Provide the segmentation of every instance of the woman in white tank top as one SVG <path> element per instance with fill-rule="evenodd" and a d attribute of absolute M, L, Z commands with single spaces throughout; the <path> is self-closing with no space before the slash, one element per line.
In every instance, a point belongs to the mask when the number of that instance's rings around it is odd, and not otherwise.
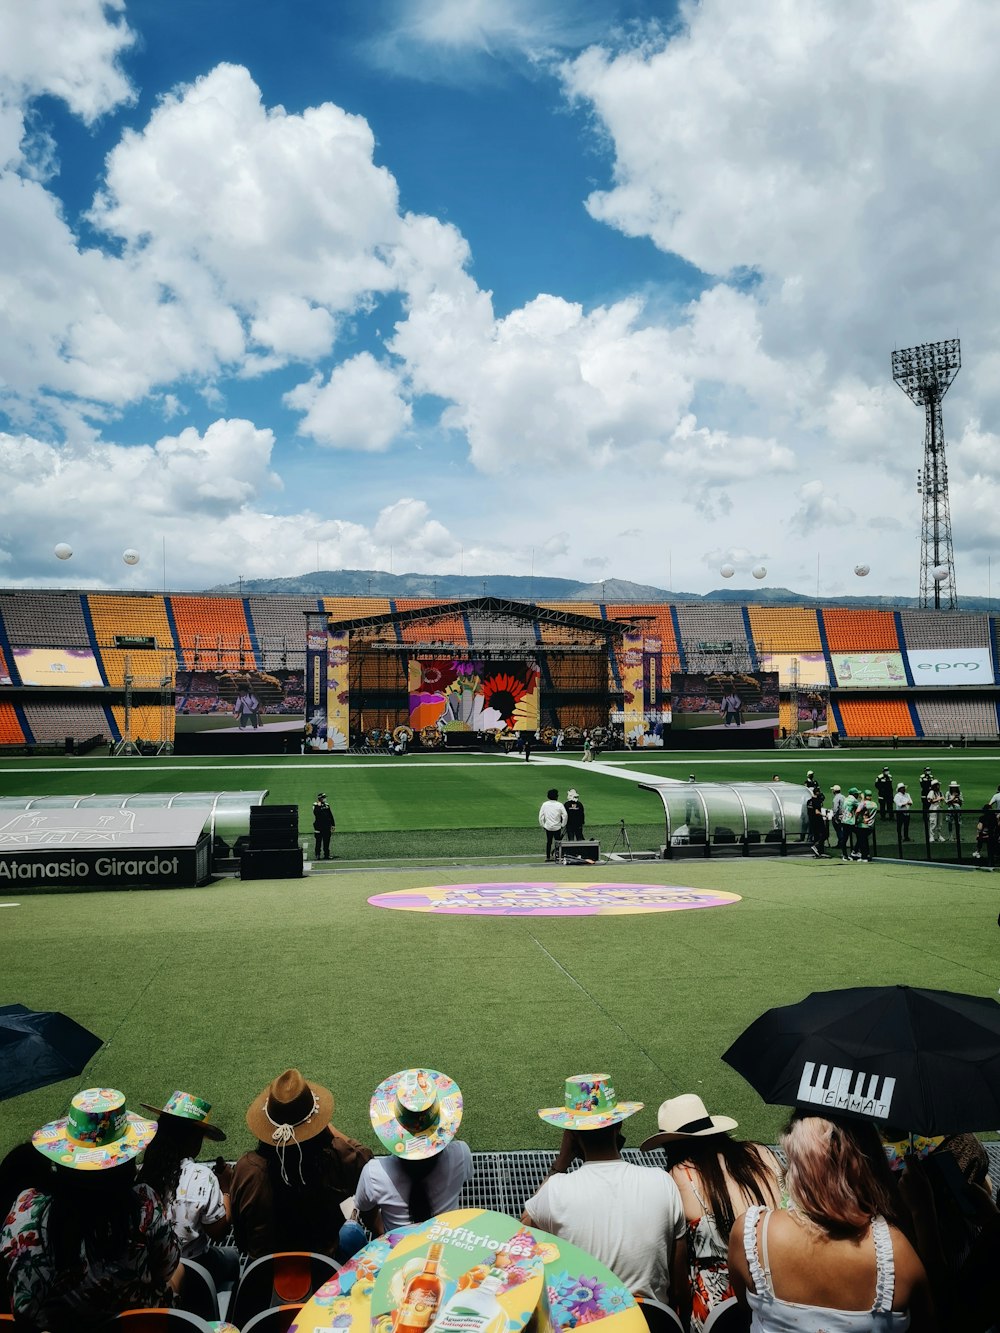
<path fill-rule="evenodd" d="M 936 1328 L 924 1269 L 912 1246 L 894 1223 L 897 1208 L 892 1181 L 874 1124 L 796 1114 L 781 1140 L 787 1158 L 786 1187 L 790 1202 L 786 1211 L 753 1207 L 734 1223 L 730 1239 L 729 1264 L 734 1291 L 752 1310 L 751 1333 L 925 1333 Z"/>

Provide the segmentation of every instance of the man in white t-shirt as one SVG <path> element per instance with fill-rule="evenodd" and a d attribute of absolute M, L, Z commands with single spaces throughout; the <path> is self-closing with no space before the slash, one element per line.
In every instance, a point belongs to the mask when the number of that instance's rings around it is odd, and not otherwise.
<path fill-rule="evenodd" d="M 670 1176 L 657 1168 L 633 1165 L 622 1160 L 620 1122 L 643 1108 L 643 1103 L 618 1101 L 608 1074 L 576 1075 L 566 1079 L 565 1106 L 539 1110 L 540 1118 L 564 1130 L 562 1145 L 547 1179 L 525 1204 L 522 1221 L 562 1237 L 599 1259 L 635 1294 L 673 1305 L 687 1326 L 688 1305 L 686 1221 L 680 1194 Z M 582 1157 L 583 1165 L 567 1175 L 574 1157 Z"/>
<path fill-rule="evenodd" d="M 998 785 L 996 793 L 991 797 L 988 803 L 993 810 L 1000 813 L 1000 785 Z"/>
<path fill-rule="evenodd" d="M 558 799 L 558 789 L 550 789 L 547 794 L 547 798 L 540 806 L 538 817 L 539 824 L 546 832 L 546 861 L 556 860 L 559 847 L 567 821 L 567 813 L 565 807 Z"/>

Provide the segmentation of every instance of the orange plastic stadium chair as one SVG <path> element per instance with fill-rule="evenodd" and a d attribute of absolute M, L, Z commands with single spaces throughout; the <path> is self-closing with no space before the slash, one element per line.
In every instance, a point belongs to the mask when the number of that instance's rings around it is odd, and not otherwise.
<path fill-rule="evenodd" d="M 242 1329 L 257 1313 L 284 1305 L 303 1304 L 323 1285 L 340 1271 L 340 1265 L 325 1255 L 306 1252 L 280 1252 L 257 1259 L 249 1264 L 239 1278 L 227 1312 L 227 1318 Z"/>
<path fill-rule="evenodd" d="M 288 1330 L 303 1306 L 299 1304 L 289 1304 L 265 1310 L 256 1315 L 243 1325 L 242 1333 L 288 1333 Z"/>

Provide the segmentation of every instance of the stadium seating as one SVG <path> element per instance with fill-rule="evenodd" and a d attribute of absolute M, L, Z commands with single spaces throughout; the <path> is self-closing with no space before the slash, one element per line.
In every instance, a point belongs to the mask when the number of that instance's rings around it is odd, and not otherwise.
<path fill-rule="evenodd" d="M 827 608 L 820 612 L 827 637 L 830 652 L 854 652 L 901 651 L 893 613 L 869 609 Z"/>
<path fill-rule="evenodd" d="M 23 704 L 25 718 L 36 742 L 40 744 L 62 744 L 65 738 L 71 736 L 75 739 L 89 739 L 96 736 L 102 736 L 107 740 L 111 739 L 109 724 L 103 705 L 95 701 L 67 702 L 40 702 L 28 701 Z"/>
<path fill-rule="evenodd" d="M 914 737 L 916 733 L 906 700 L 890 697 L 847 699 L 840 697 L 839 708 L 844 730 L 848 737 L 854 736 L 888 738 L 894 735 L 902 737 Z"/>
<path fill-rule="evenodd" d="M 676 605 L 677 620 L 680 637 L 686 651 L 697 651 L 697 644 L 704 642 L 731 642 L 737 652 L 748 653 L 749 649 L 742 608 L 733 604 L 692 603 Z"/>
<path fill-rule="evenodd" d="M 988 648 L 990 643 L 989 618 L 984 615 L 963 614 L 957 617 L 934 611 L 905 610 L 900 613 L 900 620 L 907 648 L 912 649 Z"/>
<path fill-rule="evenodd" d="M 11 645 L 47 647 L 89 647 L 90 643 L 79 593 L 59 592 L 11 592 L 0 595 L 0 614 Z"/>
<path fill-rule="evenodd" d="M 327 597 L 322 599 L 325 610 L 330 618 L 336 620 L 346 620 L 366 616 L 387 615 L 390 610 L 389 598 L 379 597 L 340 598 Z"/>
<path fill-rule="evenodd" d="M 177 634 L 178 657 L 188 667 L 199 666 L 203 669 L 253 669 L 256 665 L 243 604 L 239 598 L 220 597 L 172 596 L 171 603 Z"/>
<path fill-rule="evenodd" d="M 917 698 L 917 712 L 925 735 L 930 736 L 942 735 L 976 737 L 995 737 L 997 733 L 997 713 L 991 699 L 943 695 Z"/>
<path fill-rule="evenodd" d="M 19 720 L 12 704 L 5 701 L 0 701 L 0 745 L 21 745 L 25 743 L 25 736 Z"/>
<path fill-rule="evenodd" d="M 153 637 L 159 647 L 171 647 L 174 643 L 163 596 L 156 595 L 122 595 L 88 594 L 87 600 L 97 641 L 100 646 L 111 646 L 116 635 Z"/>
<path fill-rule="evenodd" d="M 305 613 L 318 611 L 317 598 L 302 596 L 259 596 L 248 598 L 250 612 L 257 638 L 261 668 L 265 671 L 286 668 L 301 669 L 304 663 L 306 622 Z"/>
<path fill-rule="evenodd" d="M 469 640 L 464 619 L 461 615 L 422 623 L 413 623 L 401 626 L 402 640 L 408 643 L 440 643 L 468 645 Z M 399 612 L 432 607 L 437 603 L 423 599 L 396 599 L 396 608 Z"/>
<path fill-rule="evenodd" d="M 780 653 L 817 652 L 822 650 L 819 628 L 815 609 L 800 607 L 772 607 L 750 606 L 748 612 L 754 644 L 758 653 Z"/>
<path fill-rule="evenodd" d="M 174 741 L 175 729 L 175 713 L 172 707 L 164 707 L 156 702 L 133 702 L 131 713 L 131 736 L 127 739 L 148 741 L 158 743 Z M 114 702 L 110 709 L 122 738 L 126 739 L 125 714 L 125 706 Z"/>

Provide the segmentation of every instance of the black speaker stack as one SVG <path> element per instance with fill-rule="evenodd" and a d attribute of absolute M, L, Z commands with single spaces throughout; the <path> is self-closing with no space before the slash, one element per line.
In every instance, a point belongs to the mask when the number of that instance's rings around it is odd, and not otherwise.
<path fill-rule="evenodd" d="M 240 877 L 244 880 L 271 878 L 298 878 L 303 876 L 303 853 L 298 841 L 298 807 L 294 805 L 265 806 L 251 806 L 248 842 L 240 857 Z"/>

